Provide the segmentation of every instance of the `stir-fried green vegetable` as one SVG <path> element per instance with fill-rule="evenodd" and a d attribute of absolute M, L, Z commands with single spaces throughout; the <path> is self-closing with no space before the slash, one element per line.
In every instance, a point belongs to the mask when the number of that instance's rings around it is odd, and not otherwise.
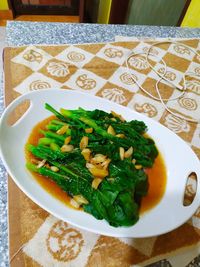
<path fill-rule="evenodd" d="M 158 154 L 154 141 L 144 135 L 147 129 L 146 125 L 143 122 L 135 120 L 128 122 L 124 120 L 117 114 L 113 112 L 109 113 L 100 110 L 88 111 L 81 108 L 74 110 L 67 110 L 62 108 L 59 112 L 46 103 L 45 108 L 54 114 L 58 119 L 53 119 L 46 125 L 46 129 L 40 131 L 43 136 L 38 141 L 38 145 L 27 144 L 26 149 L 29 151 L 37 158 L 37 162 L 27 162 L 27 167 L 30 171 L 38 173 L 51 179 L 71 197 L 71 204 L 76 207 L 82 206 L 85 211 L 91 214 L 98 219 L 106 219 L 111 226 L 130 226 L 136 223 L 139 218 L 139 210 L 141 198 L 147 194 L 148 188 L 148 180 L 143 168 L 153 166 L 154 161 Z"/>

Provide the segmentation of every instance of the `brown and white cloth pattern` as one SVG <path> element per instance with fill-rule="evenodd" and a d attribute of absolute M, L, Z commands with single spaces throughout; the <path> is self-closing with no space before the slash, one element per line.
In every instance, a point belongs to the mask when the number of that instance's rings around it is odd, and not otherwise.
<path fill-rule="evenodd" d="M 61 88 L 67 90 L 77 90 L 102 97 L 140 112 L 160 122 L 186 141 L 200 158 L 200 125 L 177 118 L 165 111 L 161 103 L 148 97 L 135 83 L 126 67 L 125 61 L 130 52 L 136 52 L 148 51 L 149 45 L 156 40 L 133 40 L 135 41 L 94 44 L 88 44 L 53 46 L 31 46 L 6 48 L 4 52 L 5 82 L 5 96 L 7 104 L 21 94 L 34 90 L 41 90 L 49 88 Z M 199 253 L 200 229 L 200 208 L 189 221 L 177 229 L 167 234 L 151 238 L 135 239 L 105 237 L 84 231 L 59 220 L 40 208 L 29 199 L 9 179 L 9 203 L 10 251 L 11 257 L 23 243 L 23 249 L 12 261 L 11 266 L 33 266 L 56 267 L 68 266 L 72 267 L 81 266 L 93 267 L 116 266 L 143 266 L 149 263 L 169 257 L 172 265 L 177 266 L 183 266 Z M 195 49 L 200 53 L 200 40 L 196 39 L 178 40 L 180 44 L 162 44 L 157 46 L 151 51 L 157 56 L 164 59 L 168 66 L 166 76 L 170 80 L 178 84 L 182 82 L 183 72 L 190 71 L 200 75 L 200 58 L 186 48 L 181 45 L 183 43 Z M 200 119 L 200 79 L 192 77 L 187 77 L 187 92 L 182 99 L 174 101 L 168 101 L 167 105 L 174 111 L 190 118 Z M 128 64 L 134 79 L 148 91 L 156 96 L 155 84 L 158 78 L 145 61 L 143 56 L 138 55 L 130 58 Z M 162 81 L 159 86 L 163 98 L 174 98 L 179 93 L 166 82 Z M 163 65 L 152 57 L 151 62 L 159 72 L 163 73 Z M 188 195 L 192 194 L 194 190 L 192 183 L 187 188 Z M 185 257 L 174 257 L 174 254 L 184 253 Z M 16 225 L 16 218 L 20 221 Z"/>

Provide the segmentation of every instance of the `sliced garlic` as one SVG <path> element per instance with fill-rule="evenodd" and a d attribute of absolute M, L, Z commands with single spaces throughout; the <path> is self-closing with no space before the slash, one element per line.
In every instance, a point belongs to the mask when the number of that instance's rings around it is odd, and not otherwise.
<path fill-rule="evenodd" d="M 40 168 L 44 166 L 46 162 L 46 159 L 43 160 L 38 163 L 37 168 Z"/>
<path fill-rule="evenodd" d="M 87 136 L 83 136 L 81 140 L 79 145 L 81 150 L 82 150 L 87 147 L 88 143 L 88 139 L 89 140 Z"/>
<path fill-rule="evenodd" d="M 135 169 L 136 169 L 138 170 L 142 168 L 142 165 L 138 165 L 140 164 L 136 165 L 135 164 Z"/>
<path fill-rule="evenodd" d="M 92 188 L 97 189 L 100 184 L 102 181 L 102 179 L 98 178 L 94 178 L 92 182 Z"/>
<path fill-rule="evenodd" d="M 116 135 L 114 128 L 110 125 L 107 130 L 108 133 L 112 135 Z"/>
<path fill-rule="evenodd" d="M 73 198 L 77 203 L 81 205 L 84 204 L 88 204 L 89 203 L 88 200 L 81 195 L 77 195 L 73 196 Z"/>
<path fill-rule="evenodd" d="M 65 139 L 64 144 L 67 145 L 69 144 L 71 140 L 71 136 L 67 136 Z"/>
<path fill-rule="evenodd" d="M 55 166 L 51 166 L 50 169 L 54 172 L 58 172 L 59 170 L 59 168 Z"/>
<path fill-rule="evenodd" d="M 126 158 L 129 158 L 133 153 L 133 147 L 131 146 L 124 154 L 125 159 Z"/>
<path fill-rule="evenodd" d="M 119 149 L 120 159 L 123 160 L 124 160 L 124 157 L 125 151 L 123 147 L 120 147 Z"/>
<path fill-rule="evenodd" d="M 56 133 L 60 135 L 61 135 L 65 134 L 69 127 L 69 125 L 65 125 L 61 127 Z"/>
<path fill-rule="evenodd" d="M 92 133 L 93 132 L 93 128 L 86 128 L 85 131 L 87 133 Z"/>
<path fill-rule="evenodd" d="M 87 148 L 84 148 L 81 153 L 86 161 L 89 161 L 90 160 L 91 150 Z"/>
<path fill-rule="evenodd" d="M 72 145 L 64 145 L 61 147 L 61 151 L 64 152 L 71 152 L 74 148 L 74 146 Z"/>
<path fill-rule="evenodd" d="M 73 207 L 78 209 L 80 206 L 81 205 L 72 198 L 70 199 L 70 203 Z"/>

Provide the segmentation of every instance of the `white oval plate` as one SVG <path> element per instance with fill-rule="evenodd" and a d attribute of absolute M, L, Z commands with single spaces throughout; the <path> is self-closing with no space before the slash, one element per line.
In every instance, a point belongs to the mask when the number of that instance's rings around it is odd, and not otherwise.
<path fill-rule="evenodd" d="M 96 233 L 110 236 L 121 237 L 146 237 L 158 235 L 168 232 L 178 227 L 190 218 L 197 209 L 200 204 L 200 163 L 196 155 L 186 143 L 176 135 L 168 129 L 155 121 L 130 109 L 101 98 L 73 91 L 54 89 L 46 89 L 48 90 L 35 91 L 24 95 L 18 98 L 7 107 L 2 116 L 0 124 L 0 144 L 1 156 L 8 172 L 20 189 L 36 203 L 47 211 L 60 219 L 83 229 Z M 62 107 L 69 109 L 74 109 L 81 107 L 89 110 L 100 109 L 109 112 L 112 110 L 120 114 L 127 120 L 131 120 L 135 119 L 144 121 L 148 128 L 148 134 L 154 139 L 157 146 L 164 159 L 167 171 L 167 182 L 165 194 L 159 204 L 149 211 L 142 215 L 137 223 L 131 227 L 120 227 L 116 228 L 111 226 L 104 220 L 98 220 L 89 214 L 71 209 L 55 198 L 41 187 L 27 170 L 25 166 L 25 158 L 24 147 L 32 129 L 38 122 L 51 115 L 44 107 L 45 101 L 58 110 Z M 198 183 L 196 196 L 192 204 L 186 207 L 182 205 L 185 187 L 188 175 L 192 172 L 196 172 Z M 12 110 L 24 100 L 30 100 L 31 104 L 28 110 L 13 126 L 9 126 L 7 122 L 8 116 Z"/>

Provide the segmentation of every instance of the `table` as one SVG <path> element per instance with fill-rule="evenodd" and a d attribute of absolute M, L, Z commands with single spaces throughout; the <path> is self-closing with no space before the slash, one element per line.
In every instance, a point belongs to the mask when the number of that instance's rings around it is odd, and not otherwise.
<path fill-rule="evenodd" d="M 82 43 L 103 42 L 114 41 L 115 36 L 124 36 L 147 37 L 158 37 L 195 38 L 200 38 L 200 28 L 179 28 L 173 27 L 143 26 L 121 25 L 106 25 L 88 24 L 54 23 L 28 22 L 18 22 L 10 21 L 7 25 L 7 44 L 10 46 L 17 46 L 33 44 L 49 44 Z M 8 261 L 8 249 L 7 226 L 7 186 L 5 169 L 1 161 L 0 163 L 0 229 L 1 233 L 0 238 L 0 267 L 9 266 Z M 0 78 L 0 112 L 1 114 L 4 108 L 3 101 L 3 79 Z M 171 266 L 169 262 L 163 260 L 158 266 Z M 194 264 L 189 266 L 196 266 L 200 261 L 200 256 L 194 260 Z"/>

